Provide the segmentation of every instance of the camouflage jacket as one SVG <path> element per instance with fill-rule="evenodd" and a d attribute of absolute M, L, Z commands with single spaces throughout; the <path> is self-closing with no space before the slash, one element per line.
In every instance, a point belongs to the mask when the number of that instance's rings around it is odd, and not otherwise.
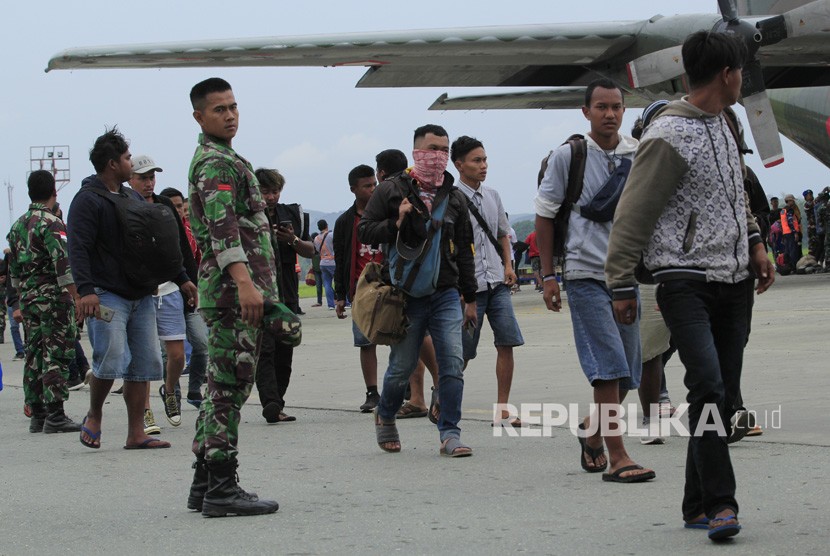
<path fill-rule="evenodd" d="M 235 152 L 229 145 L 205 134 L 200 134 L 189 172 L 190 223 L 193 235 L 202 253 L 202 259 L 199 268 L 199 304 L 202 309 L 235 307 L 239 305 L 237 287 L 225 267 L 236 262 L 246 263 L 252 281 L 265 298 L 274 300 L 278 298 L 276 280 L 275 257 L 271 243 L 271 234 L 265 212 L 266 205 L 259 191 L 259 185 L 250 163 Z"/>
<path fill-rule="evenodd" d="M 22 305 L 37 303 L 54 303 L 59 299 L 64 302 L 71 302 L 71 297 L 65 287 L 74 283 L 70 269 L 66 243 L 66 229 L 64 223 L 41 203 L 32 203 L 26 213 L 13 224 L 7 237 L 11 253 L 9 259 L 9 274 L 12 286 L 18 288 L 21 294 L 20 300 Z"/>

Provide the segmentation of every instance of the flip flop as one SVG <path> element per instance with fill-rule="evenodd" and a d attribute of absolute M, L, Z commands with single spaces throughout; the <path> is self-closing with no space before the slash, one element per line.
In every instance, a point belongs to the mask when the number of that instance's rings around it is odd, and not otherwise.
<path fill-rule="evenodd" d="M 641 465 L 634 465 L 626 466 L 619 469 L 613 473 L 605 473 L 601 476 L 603 481 L 622 483 L 635 483 L 644 482 L 655 478 L 656 474 L 652 471 L 644 473 L 622 477 L 622 473 L 629 471 L 640 470 L 644 469 Z"/>
<path fill-rule="evenodd" d="M 428 408 L 420 408 L 408 402 L 400 408 L 396 415 L 397 420 L 398 419 L 419 418 L 428 416 Z"/>
<path fill-rule="evenodd" d="M 284 413 L 285 412 L 280 412 L 278 416 L 278 421 L 281 422 L 293 422 L 297 420 L 296 416 L 291 416 Z"/>
<path fill-rule="evenodd" d="M 519 428 L 523 427 L 523 424 L 519 418 L 514 419 L 505 424 L 506 426 L 510 426 L 515 428 Z M 502 426 L 503 419 L 496 422 L 492 422 L 490 427 Z"/>
<path fill-rule="evenodd" d="M 124 450 L 152 449 L 171 448 L 171 443 L 155 438 L 148 438 L 144 440 L 144 441 L 137 445 L 124 445 Z"/>
<path fill-rule="evenodd" d="M 100 443 L 101 433 L 100 429 L 97 433 L 94 433 L 89 429 L 84 426 L 89 416 L 89 414 L 83 418 L 81 429 L 80 442 L 85 446 L 94 449 L 100 449 Z M 86 441 L 83 436 L 84 432 L 92 441 Z"/>
<path fill-rule="evenodd" d="M 733 514 L 722 517 L 717 517 L 713 518 L 709 521 L 708 532 L 708 538 L 714 541 L 721 540 L 737 535 L 741 529 L 740 525 L 737 521 L 737 516 Z M 724 524 L 723 522 L 732 521 L 733 519 L 735 523 Z"/>
<path fill-rule="evenodd" d="M 684 521 L 684 528 L 691 529 L 709 529 L 709 519 L 704 516 L 692 521 Z"/>
<path fill-rule="evenodd" d="M 584 455 L 588 455 L 596 465 L 596 459 L 604 454 L 604 447 L 594 448 L 587 444 L 587 439 L 577 434 L 577 437 L 581 447 L 580 460 L 581 467 L 586 471 L 590 473 L 602 472 L 607 468 L 608 464 L 607 457 L 604 464 L 598 466 L 590 467 L 585 460 Z M 580 423 L 577 427 L 581 430 L 585 430 L 584 423 Z"/>

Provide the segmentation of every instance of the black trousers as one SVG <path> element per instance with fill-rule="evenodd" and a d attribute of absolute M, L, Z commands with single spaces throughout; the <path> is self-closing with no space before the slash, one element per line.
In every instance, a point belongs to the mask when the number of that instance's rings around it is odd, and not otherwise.
<path fill-rule="evenodd" d="M 282 413 L 285 406 L 284 397 L 288 387 L 292 371 L 293 353 L 294 348 L 277 342 L 273 334 L 266 332 L 262 336 L 260 354 L 256 371 L 256 383 L 261 404 L 264 408 L 268 403 L 277 402 Z"/>

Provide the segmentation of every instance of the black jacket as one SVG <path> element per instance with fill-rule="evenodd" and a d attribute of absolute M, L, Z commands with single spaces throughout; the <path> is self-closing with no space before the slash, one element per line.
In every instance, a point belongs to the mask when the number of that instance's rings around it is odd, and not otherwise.
<path fill-rule="evenodd" d="M 453 186 L 454 178 L 445 171 L 442 189 L 449 188 L 449 202 L 444 218 L 441 240 L 441 262 L 437 284 L 438 289 L 452 287 L 460 290 L 465 302 L 475 302 L 477 286 L 475 275 L 475 264 L 472 244 L 473 238 L 466 196 Z M 412 193 L 411 185 L 417 190 L 417 183 L 407 173 L 394 176 L 380 184 L 371 197 L 358 226 L 358 239 L 365 244 L 389 244 L 395 242 L 398 232 L 396 224 L 400 205 L 404 196 L 424 214 L 428 212 L 420 198 Z M 417 244 L 423 232 L 423 219 L 413 210 L 405 218 L 401 228 L 402 240 L 408 244 Z"/>
<path fill-rule="evenodd" d="M 352 258 L 354 254 L 352 249 L 354 224 L 357 214 L 356 204 L 353 204 L 349 209 L 337 218 L 333 232 L 333 243 L 335 263 L 335 269 L 333 282 L 335 300 L 344 300 L 351 297 L 352 293 L 350 290 L 353 280 L 357 278 L 352 276 L 353 260 Z M 374 244 L 374 249 L 380 244 Z"/>

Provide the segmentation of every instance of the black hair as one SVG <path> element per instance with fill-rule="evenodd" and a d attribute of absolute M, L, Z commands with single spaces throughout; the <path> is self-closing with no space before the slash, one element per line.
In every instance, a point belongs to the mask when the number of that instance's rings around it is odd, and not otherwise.
<path fill-rule="evenodd" d="M 128 151 L 129 143 L 119 131 L 115 125 L 102 135 L 98 137 L 89 153 L 89 158 L 96 172 L 99 173 L 105 169 L 108 161 L 117 161 L 122 155 Z"/>
<path fill-rule="evenodd" d="M 221 93 L 227 91 L 232 90 L 231 85 L 223 79 L 215 77 L 201 81 L 192 87 L 190 94 L 190 98 L 191 104 L 194 110 L 201 110 L 204 106 L 204 102 L 207 96 L 212 93 Z"/>
<path fill-rule="evenodd" d="M 406 156 L 402 151 L 395 149 L 387 149 L 377 154 L 375 158 L 378 173 L 381 172 L 388 176 L 401 172 L 408 166 L 408 161 Z"/>
<path fill-rule="evenodd" d="M 27 181 L 29 198 L 33 202 L 40 202 L 49 200 L 56 192 L 55 185 L 55 179 L 51 172 L 44 170 L 36 170 L 30 174 Z"/>
<path fill-rule="evenodd" d="M 172 187 L 168 187 L 161 191 L 159 195 L 169 198 L 176 197 L 181 197 L 184 202 L 185 196 L 179 190 Z"/>
<path fill-rule="evenodd" d="M 590 107 L 593 93 L 596 88 L 611 89 L 611 90 L 615 89 L 620 91 L 621 98 L 624 100 L 624 92 L 619 86 L 612 81 L 606 78 L 600 78 L 589 83 L 586 89 L 585 94 L 584 107 Z"/>
<path fill-rule="evenodd" d="M 777 201 L 781 200 L 776 196 L 774 196 L 770 198 L 770 201 Z"/>
<path fill-rule="evenodd" d="M 417 128 L 414 133 L 413 141 L 417 141 L 420 138 L 424 137 L 428 134 L 431 133 L 439 137 L 448 137 L 448 134 L 444 128 L 438 125 L 432 124 L 428 124 Z"/>
<path fill-rule="evenodd" d="M 483 148 L 483 143 L 475 138 L 467 136 L 461 136 L 454 141 L 451 146 L 450 157 L 451 161 L 454 162 L 458 160 L 463 160 L 468 153 L 478 148 Z"/>
<path fill-rule="evenodd" d="M 358 181 L 363 178 L 375 177 L 375 170 L 369 166 L 364 164 L 361 164 L 350 171 L 348 175 L 348 182 L 351 188 L 352 187 L 356 186 Z"/>
<path fill-rule="evenodd" d="M 325 219 L 319 219 L 317 223 L 318 230 L 322 231 L 329 227 Z"/>
<path fill-rule="evenodd" d="M 682 59 L 690 87 L 695 88 L 708 84 L 725 68 L 742 70 L 748 55 L 748 51 L 743 39 L 730 33 L 699 31 L 688 36 L 682 45 Z"/>
<path fill-rule="evenodd" d="M 255 175 L 260 185 L 260 190 L 264 191 L 271 190 L 282 190 L 285 184 L 285 179 L 278 170 L 274 169 L 259 168 L 255 171 Z"/>

